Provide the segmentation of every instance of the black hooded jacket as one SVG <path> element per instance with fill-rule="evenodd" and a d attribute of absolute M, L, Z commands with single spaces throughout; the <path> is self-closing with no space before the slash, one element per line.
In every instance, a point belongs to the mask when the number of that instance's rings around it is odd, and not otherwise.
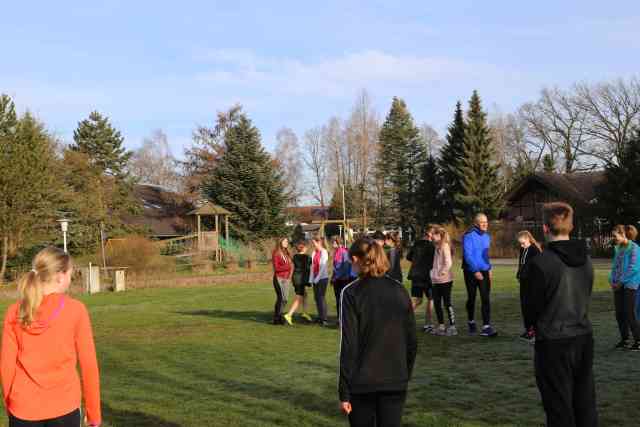
<path fill-rule="evenodd" d="M 545 246 L 545 251 L 529 262 L 525 273 L 521 278 L 525 324 L 534 325 L 537 341 L 572 338 L 592 333 L 592 326 L 587 314 L 594 282 L 594 271 L 585 241 L 580 240 L 554 241 Z"/>
<path fill-rule="evenodd" d="M 435 246 L 430 240 L 422 239 L 415 242 L 407 255 L 407 260 L 411 262 L 411 267 L 409 272 L 408 279 L 414 281 L 430 281 L 430 273 L 433 266 L 435 251 Z"/>

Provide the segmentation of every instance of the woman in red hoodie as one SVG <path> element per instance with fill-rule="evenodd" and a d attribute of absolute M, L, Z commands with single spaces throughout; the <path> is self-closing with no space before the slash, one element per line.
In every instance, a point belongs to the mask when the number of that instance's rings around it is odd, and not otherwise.
<path fill-rule="evenodd" d="M 286 324 L 283 315 L 287 302 L 287 298 L 293 270 L 292 265 L 292 259 L 289 250 L 289 242 L 287 238 L 281 238 L 276 241 L 276 245 L 272 255 L 272 261 L 274 273 L 273 282 L 274 289 L 276 293 L 276 300 L 273 318 L 273 324 Z"/>
<path fill-rule="evenodd" d="M 20 300 L 9 307 L 5 315 L 0 363 L 5 407 L 8 413 L 10 427 L 42 426 L 79 427 L 81 419 L 80 408 L 83 394 L 86 410 L 85 421 L 91 426 L 100 426 L 101 420 L 99 374 L 91 325 L 87 310 L 82 303 L 65 295 L 70 283 L 73 268 L 71 258 L 61 250 L 50 247 L 39 252 L 33 262 L 33 269 L 20 279 L 18 286 Z M 77 369 L 78 361 L 81 369 L 81 382 Z"/>

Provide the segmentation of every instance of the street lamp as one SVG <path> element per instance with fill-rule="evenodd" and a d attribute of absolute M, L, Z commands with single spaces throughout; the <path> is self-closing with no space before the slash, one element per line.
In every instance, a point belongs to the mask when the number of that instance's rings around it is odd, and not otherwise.
<path fill-rule="evenodd" d="M 56 221 L 60 223 L 61 228 L 63 235 L 63 244 L 64 252 L 67 253 L 67 235 L 69 220 L 65 218 Z"/>

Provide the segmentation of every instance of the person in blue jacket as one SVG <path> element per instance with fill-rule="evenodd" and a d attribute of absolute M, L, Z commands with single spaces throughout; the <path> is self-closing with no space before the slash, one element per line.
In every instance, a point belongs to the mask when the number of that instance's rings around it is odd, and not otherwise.
<path fill-rule="evenodd" d="M 333 247 L 334 251 L 333 260 L 333 273 L 331 283 L 334 289 L 334 293 L 336 301 L 336 307 L 338 324 L 340 320 L 340 296 L 343 289 L 354 280 L 352 269 L 352 264 L 348 249 L 345 246 L 341 237 L 336 235 L 333 239 Z"/>
<path fill-rule="evenodd" d="M 640 351 L 640 325 L 635 313 L 636 294 L 640 283 L 640 257 L 639 247 L 634 241 L 638 234 L 637 230 L 634 226 L 626 225 L 617 225 L 613 230 L 613 237 L 616 244 L 612 266 L 609 278 L 610 285 L 613 290 L 616 318 L 620 332 L 621 340 L 616 346 L 616 348 Z M 633 337 L 633 342 L 628 342 L 630 329 Z"/>
<path fill-rule="evenodd" d="M 462 265 L 468 297 L 466 306 L 467 307 L 469 335 L 477 334 L 477 328 L 475 320 L 475 307 L 476 295 L 479 290 L 480 295 L 483 326 L 479 335 L 486 337 L 494 337 L 498 334 L 491 325 L 490 292 L 492 276 L 492 268 L 489 257 L 491 239 L 488 233 L 488 217 L 482 213 L 475 215 L 473 226 L 464 235 L 462 240 L 463 250 L 463 261 Z"/>

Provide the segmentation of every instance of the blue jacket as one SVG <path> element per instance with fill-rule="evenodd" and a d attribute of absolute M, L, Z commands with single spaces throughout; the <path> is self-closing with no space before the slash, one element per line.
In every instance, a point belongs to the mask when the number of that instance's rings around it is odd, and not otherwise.
<path fill-rule="evenodd" d="M 333 281 L 338 280 L 345 280 L 353 278 L 352 267 L 348 249 L 340 247 L 334 255 L 333 266 Z"/>
<path fill-rule="evenodd" d="M 640 284 L 640 259 L 638 259 L 640 255 L 640 248 L 635 242 L 629 241 L 627 248 L 622 248 L 618 246 L 615 249 L 613 261 L 609 279 L 610 283 L 621 284 L 624 288 L 633 289 L 637 289 Z"/>
<path fill-rule="evenodd" d="M 472 273 L 487 271 L 491 270 L 492 267 L 489 258 L 489 251 L 491 239 L 488 233 L 483 232 L 475 226 L 465 233 L 463 237 L 463 269 Z"/>

